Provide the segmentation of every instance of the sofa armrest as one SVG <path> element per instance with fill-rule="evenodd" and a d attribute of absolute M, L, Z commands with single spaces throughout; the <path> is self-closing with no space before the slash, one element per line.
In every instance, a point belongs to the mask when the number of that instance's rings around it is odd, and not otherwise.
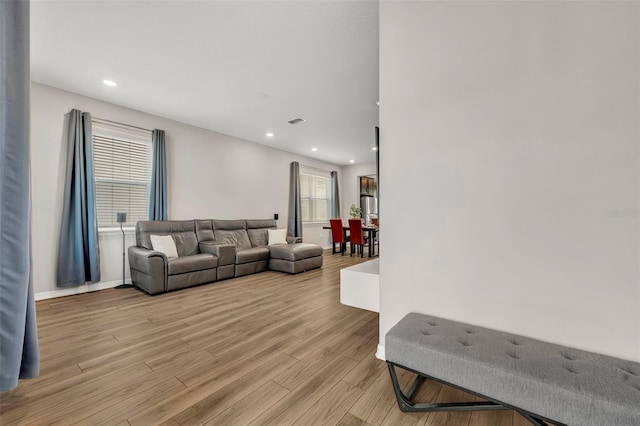
<path fill-rule="evenodd" d="M 287 235 L 286 240 L 288 244 L 302 243 L 302 238 L 300 237 L 296 237 L 288 236 Z"/>
<path fill-rule="evenodd" d="M 158 252 L 135 246 L 132 246 L 128 248 L 129 262 L 130 267 L 144 273 L 148 274 L 152 274 L 154 264 L 159 264 L 163 265 L 162 271 L 164 272 L 164 267 L 167 263 L 167 259 L 164 253 Z"/>
<path fill-rule="evenodd" d="M 219 258 L 218 265 L 219 266 L 231 265 L 235 263 L 236 253 L 236 246 L 232 244 L 211 241 L 199 242 L 199 249 L 201 253 L 207 253 L 216 255 Z"/>
<path fill-rule="evenodd" d="M 135 246 L 130 246 L 128 250 L 129 263 L 131 271 L 132 282 L 149 293 L 153 294 L 166 291 L 167 273 L 167 269 L 168 261 L 166 257 L 163 253 L 158 252 Z M 138 276 L 138 272 L 148 276 L 144 283 L 136 282 L 133 276 Z"/>

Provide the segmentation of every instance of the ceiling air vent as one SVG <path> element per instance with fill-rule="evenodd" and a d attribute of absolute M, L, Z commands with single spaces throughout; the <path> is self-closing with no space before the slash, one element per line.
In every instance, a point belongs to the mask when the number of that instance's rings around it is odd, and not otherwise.
<path fill-rule="evenodd" d="M 289 120 L 288 123 L 294 125 L 305 122 L 307 120 L 300 118 L 294 118 L 296 119 Z"/>

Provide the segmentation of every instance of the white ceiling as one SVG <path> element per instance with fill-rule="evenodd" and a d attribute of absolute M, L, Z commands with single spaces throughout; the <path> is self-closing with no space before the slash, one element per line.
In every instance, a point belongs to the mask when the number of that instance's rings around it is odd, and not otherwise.
<path fill-rule="evenodd" d="M 378 1 L 348 1 L 31 1 L 31 73 L 34 81 L 295 153 L 342 165 L 352 159 L 361 162 L 373 161 L 374 127 L 378 122 Z M 119 85 L 113 89 L 101 83 L 103 79 L 115 80 Z M 286 121 L 303 117 L 308 122 L 292 126 Z M 265 137 L 266 132 L 276 133 L 272 139 Z"/>

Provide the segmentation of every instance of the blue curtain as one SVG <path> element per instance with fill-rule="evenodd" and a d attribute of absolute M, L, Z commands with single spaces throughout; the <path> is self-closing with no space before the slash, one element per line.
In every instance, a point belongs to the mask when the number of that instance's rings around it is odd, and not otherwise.
<path fill-rule="evenodd" d="M 288 236 L 302 238 L 302 222 L 301 199 L 301 190 L 300 179 L 299 162 L 292 162 L 290 166 L 290 177 L 289 200 L 288 223 Z"/>
<path fill-rule="evenodd" d="M 100 260 L 97 223 L 91 125 L 91 117 L 89 113 L 84 113 L 74 109 L 68 115 L 67 140 L 67 156 L 64 199 L 61 231 L 59 243 L 57 277 L 57 286 L 62 287 L 76 286 L 91 282 L 100 282 Z"/>
<path fill-rule="evenodd" d="M 32 274 L 30 200 L 30 48 L 29 1 L 6 1 L 0 2 L 0 90 L 0 187 L 0 392 L 9 390 L 17 386 L 18 379 L 38 377 L 39 372 L 39 355 Z"/>
<path fill-rule="evenodd" d="M 338 184 L 338 175 L 337 171 L 332 171 L 331 174 L 331 218 L 341 218 L 340 205 L 339 193 Z"/>
<path fill-rule="evenodd" d="M 165 132 L 155 128 L 152 133 L 152 169 L 149 202 L 149 220 L 167 220 L 167 182 L 166 161 L 165 138 Z"/>

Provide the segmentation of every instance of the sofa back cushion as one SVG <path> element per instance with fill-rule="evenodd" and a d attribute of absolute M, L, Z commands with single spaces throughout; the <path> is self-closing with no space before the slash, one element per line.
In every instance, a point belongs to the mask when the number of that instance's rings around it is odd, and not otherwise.
<path fill-rule="evenodd" d="M 174 238 L 179 258 L 180 257 L 194 255 L 199 253 L 198 242 L 195 232 L 180 232 L 176 233 L 173 233 L 172 236 Z"/>
<path fill-rule="evenodd" d="M 214 231 L 223 230 L 246 230 L 246 220 L 226 220 L 212 219 L 212 224 Z"/>
<path fill-rule="evenodd" d="M 246 220 L 246 224 L 248 236 L 250 240 L 252 247 L 260 247 L 268 245 L 268 229 L 276 229 L 277 225 L 276 221 L 272 219 L 266 219 L 264 220 Z"/>
<path fill-rule="evenodd" d="M 252 248 L 248 235 L 246 227 L 246 222 L 243 220 L 212 220 L 215 240 L 216 242 L 220 242 L 228 244 L 234 244 L 239 249 Z"/>
<path fill-rule="evenodd" d="M 149 250 L 153 250 L 150 238 L 150 235 L 173 235 L 177 233 L 190 232 L 195 234 L 194 221 L 190 220 L 180 221 L 172 220 L 170 221 L 139 221 L 136 225 L 136 244 L 138 247 L 145 248 Z M 176 240 L 176 245 L 180 255 L 180 248 Z"/>
<path fill-rule="evenodd" d="M 213 241 L 215 239 L 213 229 L 212 220 L 195 220 L 195 229 L 197 238 L 199 242 L 209 241 Z"/>

